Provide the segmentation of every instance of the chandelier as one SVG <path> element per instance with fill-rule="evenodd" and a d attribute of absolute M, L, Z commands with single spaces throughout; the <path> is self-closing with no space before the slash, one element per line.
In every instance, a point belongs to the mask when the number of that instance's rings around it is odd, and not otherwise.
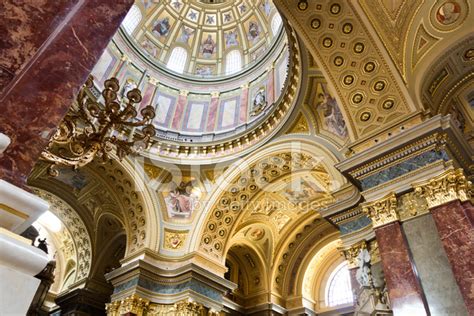
<path fill-rule="evenodd" d="M 133 82 L 127 82 L 120 92 L 119 81 L 115 78 L 111 78 L 105 81 L 102 93 L 104 104 L 99 103 L 98 99 L 94 97 L 90 91 L 93 86 L 93 77 L 90 75 L 78 94 L 75 103 L 60 124 L 56 132 L 51 139 L 46 149 L 40 157 L 51 164 L 47 172 L 52 176 L 59 176 L 58 165 L 69 166 L 75 169 L 85 166 L 97 157 L 100 162 L 107 162 L 114 153 L 121 161 L 126 155 L 137 154 L 151 145 L 151 139 L 155 134 L 155 129 L 151 122 L 155 115 L 155 110 L 149 105 L 140 110 L 141 118 L 137 118 L 138 114 L 138 105 L 142 99 L 141 93 Z"/>

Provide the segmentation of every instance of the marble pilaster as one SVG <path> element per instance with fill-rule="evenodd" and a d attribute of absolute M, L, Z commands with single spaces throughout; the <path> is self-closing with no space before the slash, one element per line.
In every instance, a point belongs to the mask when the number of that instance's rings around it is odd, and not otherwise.
<path fill-rule="evenodd" d="M 470 201 L 462 202 L 455 200 L 431 209 L 431 213 L 435 222 L 440 238 L 449 261 L 469 314 L 474 314 L 474 236 L 473 221 L 474 207 Z"/>
<path fill-rule="evenodd" d="M 11 143 L 0 158 L 0 175 L 2 179 L 21 187 L 25 186 L 25 181 L 33 166 L 55 131 L 58 124 L 70 106 L 76 93 L 89 74 L 119 26 L 134 1 L 130 0 L 111 1 L 113 0 L 69 1 L 64 0 L 51 2 L 37 1 L 5 1 L 0 5 L 8 18 L 0 19 L 1 30 L 9 30 L 2 38 L 3 47 L 9 47 L 0 55 L 1 68 L 9 71 L 9 79 L 2 76 L 4 87 L 1 94 L 0 111 L 0 131 L 10 137 Z"/>
<path fill-rule="evenodd" d="M 175 111 L 175 115 L 173 116 L 172 127 L 172 128 L 176 130 L 180 130 L 181 129 L 181 125 L 184 117 L 185 111 L 184 112 L 187 103 L 187 99 L 188 91 L 181 90 L 180 95 L 179 95 Z"/>
<path fill-rule="evenodd" d="M 429 315 L 429 311 L 425 305 L 421 286 L 413 268 L 406 241 L 403 235 L 399 221 L 396 221 L 375 229 L 375 233 L 379 247 L 380 254 L 385 277 L 387 283 L 391 305 L 394 315 Z"/>

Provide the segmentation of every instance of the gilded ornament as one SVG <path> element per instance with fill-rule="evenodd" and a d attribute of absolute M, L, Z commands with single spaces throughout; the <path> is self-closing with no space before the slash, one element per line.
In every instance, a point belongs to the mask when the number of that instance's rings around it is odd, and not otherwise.
<path fill-rule="evenodd" d="M 351 23 L 346 23 L 343 25 L 342 32 L 345 34 L 350 34 L 352 32 L 353 28 L 353 27 Z"/>
<path fill-rule="evenodd" d="M 361 93 L 357 93 L 353 95 L 352 99 L 353 103 L 357 104 L 361 103 L 363 99 L 363 95 Z"/>
<path fill-rule="evenodd" d="M 308 4 L 307 0 L 300 0 L 298 3 L 298 9 L 302 11 L 304 11 L 308 8 Z"/>
<path fill-rule="evenodd" d="M 185 244 L 185 241 L 188 231 L 171 231 L 165 230 L 164 247 L 165 249 L 176 250 L 183 248 Z"/>
<path fill-rule="evenodd" d="M 393 108 L 394 104 L 394 100 L 392 99 L 388 99 L 383 102 L 382 107 L 383 109 L 388 110 L 392 108 Z"/>
<path fill-rule="evenodd" d="M 317 18 L 315 18 L 311 20 L 311 27 L 314 29 L 319 29 L 321 25 L 321 21 Z"/>
<path fill-rule="evenodd" d="M 327 37 L 323 39 L 323 46 L 326 48 L 330 48 L 333 44 L 333 40 L 331 38 Z"/>
<path fill-rule="evenodd" d="M 339 67 L 343 65 L 344 61 L 344 59 L 340 56 L 336 56 L 334 59 L 334 64 Z"/>
<path fill-rule="evenodd" d="M 360 120 L 364 122 L 368 121 L 371 117 L 371 113 L 369 112 L 362 112 L 360 116 Z"/>
<path fill-rule="evenodd" d="M 351 85 L 354 81 L 354 76 L 350 75 L 346 75 L 343 80 L 343 83 L 346 85 Z"/>
<path fill-rule="evenodd" d="M 363 52 L 365 48 L 364 44 L 360 42 L 357 42 L 354 46 L 354 52 L 359 54 Z"/>
<path fill-rule="evenodd" d="M 142 298 L 135 294 L 118 301 L 115 301 L 109 304 L 106 304 L 107 315 L 112 316 L 119 316 L 125 314 L 145 315 L 147 313 L 150 302 L 149 300 Z"/>
<path fill-rule="evenodd" d="M 367 244 L 365 240 L 361 241 L 347 249 L 341 249 L 341 251 L 345 258 L 348 264 L 348 268 L 350 269 L 357 268 L 358 266 L 357 258 L 359 254 L 360 250 L 367 247 Z"/>
<path fill-rule="evenodd" d="M 374 228 L 382 226 L 399 220 L 397 212 L 397 199 L 394 193 L 393 193 L 379 200 L 373 202 L 367 203 L 362 204 L 362 212 L 366 214 L 372 221 L 372 224 Z"/>
<path fill-rule="evenodd" d="M 385 86 L 386 86 L 385 82 L 380 80 L 380 81 L 375 82 L 374 86 L 374 90 L 378 92 L 380 92 L 380 91 L 384 90 Z"/>
<path fill-rule="evenodd" d="M 334 15 L 338 15 L 341 11 L 341 7 L 338 3 L 334 3 L 336 4 L 331 5 L 330 10 L 330 12 Z"/>
<path fill-rule="evenodd" d="M 370 73 L 374 71 L 376 66 L 374 62 L 367 62 L 364 66 L 364 71 L 368 73 Z"/>
<path fill-rule="evenodd" d="M 462 169 L 450 169 L 444 173 L 427 181 L 413 185 L 416 194 L 420 197 L 426 199 L 426 201 L 429 209 L 455 200 L 459 200 L 462 202 L 467 201 L 471 199 L 473 187 L 471 182 L 467 180 Z"/>

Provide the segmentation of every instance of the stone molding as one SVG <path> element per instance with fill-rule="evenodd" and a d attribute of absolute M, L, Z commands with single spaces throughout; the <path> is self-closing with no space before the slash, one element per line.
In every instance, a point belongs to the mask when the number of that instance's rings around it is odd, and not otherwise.
<path fill-rule="evenodd" d="M 42 199 L 22 189 L 3 180 L 0 180 L 0 226 L 19 234 L 25 230 L 43 213 L 49 209 L 49 204 Z"/>

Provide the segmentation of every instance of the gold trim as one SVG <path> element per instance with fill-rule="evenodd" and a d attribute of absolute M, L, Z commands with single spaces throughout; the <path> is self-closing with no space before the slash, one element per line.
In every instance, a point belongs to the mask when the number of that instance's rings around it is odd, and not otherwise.
<path fill-rule="evenodd" d="M 17 216 L 26 220 L 27 219 L 30 217 L 29 215 L 25 213 L 8 206 L 2 203 L 0 203 L 0 209 L 2 209 L 7 212 L 12 214 L 13 215 Z"/>

